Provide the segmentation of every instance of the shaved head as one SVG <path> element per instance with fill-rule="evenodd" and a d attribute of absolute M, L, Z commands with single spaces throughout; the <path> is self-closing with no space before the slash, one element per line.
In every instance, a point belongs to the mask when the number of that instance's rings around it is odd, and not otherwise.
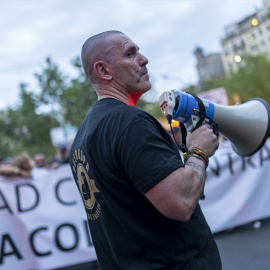
<path fill-rule="evenodd" d="M 136 104 L 142 94 L 151 89 L 151 85 L 149 78 L 148 71 L 146 67 L 148 63 L 148 59 L 139 52 L 139 47 L 127 36 L 123 33 L 118 31 L 106 31 L 91 37 L 85 42 L 82 48 L 81 57 L 85 73 L 91 83 L 97 94 L 99 99 L 107 97 L 112 97 L 121 100 L 127 104 L 134 105 Z"/>
<path fill-rule="evenodd" d="M 110 31 L 103 32 L 101 33 L 93 36 L 86 40 L 82 48 L 81 55 L 84 71 L 91 83 L 96 83 L 97 77 L 94 71 L 94 64 L 98 61 L 107 61 L 109 56 L 108 53 L 111 45 L 109 37 L 113 35 L 124 35 L 123 33 L 119 31 L 112 30 Z"/>

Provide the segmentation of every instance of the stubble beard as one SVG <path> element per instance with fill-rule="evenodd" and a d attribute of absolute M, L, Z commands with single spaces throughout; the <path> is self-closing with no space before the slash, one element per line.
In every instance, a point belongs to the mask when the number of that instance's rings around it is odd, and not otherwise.
<path fill-rule="evenodd" d="M 152 86 L 151 82 L 149 80 L 149 75 L 147 74 L 140 76 L 136 81 L 131 83 L 127 83 L 126 88 L 129 93 L 135 92 L 136 93 L 141 93 L 141 95 L 146 92 L 150 90 Z M 142 77 L 146 77 L 147 75 L 147 79 Z"/>

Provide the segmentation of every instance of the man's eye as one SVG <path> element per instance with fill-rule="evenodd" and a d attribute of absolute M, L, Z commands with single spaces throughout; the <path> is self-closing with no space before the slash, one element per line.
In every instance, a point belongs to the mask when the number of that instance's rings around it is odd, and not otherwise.
<path fill-rule="evenodd" d="M 130 57 L 134 55 L 134 53 L 135 52 L 131 51 L 127 53 L 127 56 Z"/>

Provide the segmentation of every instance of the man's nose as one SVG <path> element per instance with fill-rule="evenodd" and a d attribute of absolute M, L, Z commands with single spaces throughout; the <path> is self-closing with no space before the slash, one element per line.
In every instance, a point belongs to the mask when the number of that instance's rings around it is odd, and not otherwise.
<path fill-rule="evenodd" d="M 148 60 L 145 56 L 140 53 L 138 53 L 138 59 L 140 66 L 142 66 L 148 64 Z"/>

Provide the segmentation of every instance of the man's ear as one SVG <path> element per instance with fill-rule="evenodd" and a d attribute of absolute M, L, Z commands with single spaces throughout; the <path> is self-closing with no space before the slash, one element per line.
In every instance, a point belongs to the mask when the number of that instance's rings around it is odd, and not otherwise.
<path fill-rule="evenodd" d="M 112 75 L 110 73 L 106 63 L 102 61 L 99 61 L 94 64 L 94 70 L 98 77 L 102 78 L 100 79 L 110 80 L 112 79 Z"/>

